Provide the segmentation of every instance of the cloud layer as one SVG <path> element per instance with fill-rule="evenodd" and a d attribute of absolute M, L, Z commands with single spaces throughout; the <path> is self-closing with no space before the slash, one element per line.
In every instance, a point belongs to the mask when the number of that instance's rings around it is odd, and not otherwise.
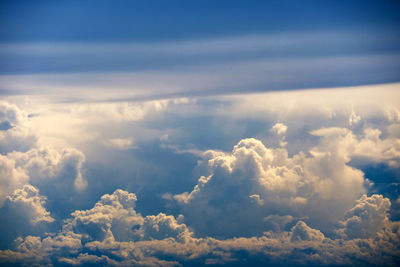
<path fill-rule="evenodd" d="M 163 99 L 139 102 L 61 103 L 36 98 L 39 102 L 32 102 L 22 97 L 11 97 L 0 105 L 0 225 L 0 264 L 64 266 L 133 266 L 262 265 L 397 265 L 400 259 L 399 212 L 400 122 L 399 109 L 395 99 L 398 95 L 397 84 L 362 88 L 196 98 Z M 387 94 L 381 94 L 379 88 L 384 88 Z"/>
<path fill-rule="evenodd" d="M 17 240 L 17 247 L 15 251 L 7 250 L 0 252 L 0 259 L 4 262 L 22 262 L 33 264 L 38 263 L 80 265 L 92 264 L 118 266 L 136 265 L 141 266 L 178 266 L 182 264 L 200 264 L 239 263 L 246 264 L 247 260 L 255 264 L 269 263 L 273 265 L 286 264 L 372 264 L 395 264 L 399 259 L 398 246 L 400 239 L 398 234 L 399 224 L 388 220 L 387 211 L 391 201 L 379 195 L 362 196 L 354 207 L 349 210 L 343 223 L 347 238 L 328 238 L 321 231 L 311 228 L 303 221 L 299 221 L 287 231 L 277 232 L 271 231 L 265 232 L 255 237 L 230 238 L 221 240 L 210 237 L 196 238 L 191 230 L 178 218 L 161 213 L 144 217 L 134 211 L 136 195 L 122 190 L 118 190 L 111 194 L 103 195 L 91 210 L 76 210 L 63 226 L 61 231 L 51 234 L 44 238 L 29 236 Z M 371 212 L 368 218 L 363 218 L 364 224 L 378 223 L 368 237 L 354 232 L 352 237 L 348 234 L 352 231 L 348 216 L 355 214 L 363 214 Z M 380 206 L 367 205 L 375 202 Z"/>

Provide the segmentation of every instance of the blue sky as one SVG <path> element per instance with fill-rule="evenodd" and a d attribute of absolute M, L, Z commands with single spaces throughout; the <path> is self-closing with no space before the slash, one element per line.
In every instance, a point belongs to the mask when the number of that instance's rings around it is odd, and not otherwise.
<path fill-rule="evenodd" d="M 400 5 L 395 1 L 2 1 L 0 5 L 0 266 L 265 266 L 399 265 L 400 260 L 400 54 Z"/>
<path fill-rule="evenodd" d="M 199 39 L 234 35 L 263 34 L 323 31 L 343 31 L 376 33 L 385 30 L 396 30 L 400 20 L 398 14 L 399 4 L 395 1 L 327 1 L 310 1 L 303 3 L 296 1 L 274 1 L 270 2 L 258 1 L 201 1 L 194 2 L 182 1 L 167 2 L 163 1 L 121 1 L 115 4 L 108 1 L 71 1 L 65 2 L 43 1 L 4 1 L 2 5 L 2 21 L 1 36 L 2 42 L 34 42 L 49 41 L 53 42 L 72 41 L 158 41 L 190 39 Z"/>
<path fill-rule="evenodd" d="M 273 64 L 277 67 L 254 67 L 255 71 L 285 78 L 270 81 L 264 78 L 254 79 L 252 84 L 245 84 L 234 88 L 212 85 L 207 88 L 191 88 L 190 92 L 204 91 L 208 94 L 223 91 L 264 91 L 282 89 L 347 86 L 398 81 L 400 40 L 397 33 L 399 24 L 399 6 L 396 1 L 336 1 L 300 3 L 296 1 L 278 1 L 270 3 L 259 1 L 238 1 L 233 4 L 229 1 L 202 1 L 191 3 L 180 1 L 173 2 L 157 1 L 111 3 L 107 1 L 64 2 L 42 1 L 31 2 L 17 1 L 2 3 L 2 26 L 0 30 L 1 54 L 0 73 L 13 75 L 30 74 L 127 72 L 183 72 L 193 70 L 199 72 L 198 68 L 208 69 L 217 66 L 221 75 L 237 64 L 260 62 Z M 328 77 L 317 71 L 332 73 Z"/>

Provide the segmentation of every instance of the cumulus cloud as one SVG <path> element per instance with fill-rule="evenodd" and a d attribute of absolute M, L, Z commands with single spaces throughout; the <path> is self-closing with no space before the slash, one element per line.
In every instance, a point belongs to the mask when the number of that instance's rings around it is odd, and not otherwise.
<path fill-rule="evenodd" d="M 0 208 L 1 214 L 0 247 L 10 247 L 13 240 L 19 236 L 34 234 L 41 235 L 51 228 L 55 219 L 50 214 L 50 210 L 53 215 L 63 211 L 60 206 L 71 201 L 73 192 L 80 191 L 86 188 L 87 183 L 83 176 L 82 172 L 85 156 L 81 151 L 68 147 L 56 149 L 40 142 L 40 136 L 32 125 L 28 114 L 14 105 L 6 102 L 0 102 L 0 124 L 9 126 L 1 128 L 0 135 Z"/>
<path fill-rule="evenodd" d="M 18 189 L 13 192 L 10 196 L 7 196 L 5 205 L 10 206 L 15 210 L 24 214 L 30 219 L 30 224 L 36 224 L 39 222 L 53 222 L 54 218 L 51 217 L 49 212 L 44 208 L 46 197 L 40 195 L 38 189 L 30 185 L 25 184 L 22 189 Z"/>
<path fill-rule="evenodd" d="M 3 127 L 0 130 L 0 153 L 4 154 L 15 150 L 20 151 L 26 151 L 35 146 L 37 140 L 37 136 L 33 133 L 31 124 L 30 124 L 27 112 L 22 111 L 15 105 L 2 101 L 0 104 L 0 123 Z"/>
<path fill-rule="evenodd" d="M 303 217 L 313 226 L 332 234 L 332 226 L 353 204 L 361 195 L 366 193 L 370 182 L 366 179 L 362 171 L 349 165 L 350 161 L 357 156 L 375 162 L 384 162 L 393 167 L 398 166 L 399 157 L 399 139 L 393 138 L 380 139 L 380 130 L 367 129 L 360 135 L 355 135 L 350 129 L 335 127 L 313 130 L 310 134 L 319 137 L 318 143 L 306 153 L 301 152 L 292 156 L 284 148 L 270 149 L 257 139 L 242 139 L 233 149 L 231 153 L 210 150 L 204 153 L 202 165 L 206 167 L 206 175 L 199 178 L 197 183 L 191 192 L 186 192 L 173 196 L 177 201 L 181 203 L 185 221 L 194 228 L 196 233 L 205 236 L 212 234 L 222 237 L 233 237 L 239 235 L 252 236 L 280 225 L 270 220 L 292 215 L 292 221 Z M 273 126 L 271 130 L 282 136 L 288 128 L 283 124 L 279 123 Z M 269 216 L 269 220 L 260 220 Z"/>
<path fill-rule="evenodd" d="M 32 118 L 15 106 L 6 103 L 0 123 L 0 130 L 3 136 L 12 135 L 16 143 L 1 140 L 0 169 L 0 197 L 5 204 L 1 208 L 4 231 L 13 232 L 0 242 L 0 264 L 10 264 L 140 266 L 163 266 L 217 264 L 270 265 L 324 264 L 343 265 L 396 265 L 400 259 L 400 224 L 392 221 L 391 200 L 379 194 L 371 195 L 371 184 L 363 172 L 351 163 L 356 157 L 370 162 L 387 164 L 393 170 L 399 167 L 398 105 L 385 105 L 383 109 L 379 96 L 367 89 L 366 94 L 375 96 L 380 105 L 369 108 L 370 100 L 353 107 L 342 95 L 327 91 L 327 95 L 320 91 L 303 96 L 294 91 L 289 99 L 286 93 L 276 93 L 266 96 L 254 95 L 217 97 L 213 100 L 206 98 L 192 102 L 178 100 L 146 101 L 142 103 L 120 103 L 60 104 L 57 109 L 80 122 L 80 131 L 96 135 L 94 146 L 102 147 L 105 170 L 127 172 L 130 180 L 118 177 L 98 177 L 92 168 L 89 172 L 97 179 L 94 190 L 84 179 L 86 158 L 95 166 L 97 158 L 70 147 L 49 148 L 30 124 L 31 120 L 41 121 L 40 116 Z M 186 183 L 174 192 L 155 183 L 158 177 L 145 175 L 143 169 L 146 164 L 157 167 L 155 173 L 167 178 L 164 164 L 171 164 L 176 180 L 164 180 Z M 169 159 L 163 163 L 157 149 L 167 149 L 182 156 L 176 161 Z M 107 195 L 103 193 L 119 188 L 136 191 L 140 197 L 150 187 L 154 188 L 154 195 L 144 197 L 137 205 L 137 195 L 121 189 Z M 83 206 L 70 207 L 69 202 L 79 195 L 91 200 Z M 148 153 L 140 135 L 157 140 Z M 118 153 L 124 153 L 115 160 L 127 159 L 116 167 L 108 160 Z M 196 119 L 200 110 L 207 120 L 212 116 L 210 125 Z M 80 144 L 83 151 L 94 154 L 100 150 L 89 150 L 84 139 Z M 33 139 L 16 134 L 17 129 L 22 133 L 34 133 Z M 188 152 L 192 158 L 190 165 L 183 160 Z M 392 101 L 398 93 L 390 91 L 389 97 Z M 139 187 L 135 188 L 135 179 L 142 179 Z M 126 162 L 135 168 L 124 169 Z M 358 99 L 360 92 L 349 95 Z M 221 139 L 228 139 L 223 145 L 218 144 Z M 25 224 L 15 223 L 24 217 Z M 187 126 L 180 121 L 188 117 Z M 153 197 L 159 201 L 145 202 Z M 125 150 L 136 146 L 138 150 Z M 192 173 L 196 181 L 187 176 Z M 60 138 L 70 133 L 66 130 Z M 131 163 L 131 157 L 139 159 Z M 199 135 L 204 142 L 199 144 Z M 281 147 L 275 146 L 278 139 Z"/>
<path fill-rule="evenodd" d="M 72 217 L 65 222 L 61 231 L 44 238 L 30 236 L 17 240 L 17 251 L 0 251 L 0 259 L 4 261 L 40 261 L 54 254 L 60 255 L 59 261 L 75 265 L 98 261 L 113 265 L 120 265 L 121 258 L 127 266 L 136 262 L 142 265 L 153 265 L 152 263 L 159 265 L 176 265 L 176 262 L 169 263 L 148 255 L 143 251 L 135 248 L 135 242 L 149 242 L 167 239 L 172 243 L 177 242 L 181 243 L 190 238 L 192 234 L 185 224 L 180 223 L 172 216 L 161 213 L 156 216 L 152 215 L 144 217 L 135 212 L 136 195 L 122 190 L 117 190 L 112 194 L 104 194 L 91 210 L 78 210 L 72 213 Z M 63 253 L 71 254 L 80 252 L 84 248 L 93 251 L 106 250 L 110 252 L 100 257 L 81 253 L 75 258 L 60 257 Z M 119 260 L 114 260 L 117 255 Z"/>
<path fill-rule="evenodd" d="M 0 131 L 0 163 L 2 167 L 0 170 L 0 202 L 4 200 L 6 196 L 16 189 L 21 187 L 28 182 L 34 184 L 41 184 L 43 180 L 57 178 L 66 178 L 73 181 L 73 185 L 76 190 L 82 190 L 87 186 L 87 182 L 83 178 L 81 170 L 85 157 L 82 152 L 76 149 L 67 147 L 59 150 L 46 146 L 40 145 L 38 141 L 38 136 L 31 124 L 27 113 L 16 106 L 5 102 L 0 102 L 0 120 L 7 123 L 11 126 Z"/>
<path fill-rule="evenodd" d="M 0 204 L 2 204 L 6 197 L 8 195 L 12 192 L 17 188 L 28 182 L 29 177 L 24 170 L 15 166 L 15 160 L 9 158 L 0 154 Z"/>
<path fill-rule="evenodd" d="M 203 164 L 208 164 L 208 175 L 200 177 L 197 184 L 191 192 L 176 195 L 175 199 L 181 202 L 186 222 L 194 228 L 196 233 L 203 235 L 217 234 L 226 237 L 233 237 L 237 235 L 251 236 L 269 230 L 264 218 L 270 215 L 284 216 L 288 215 L 298 218 L 305 216 L 313 225 L 327 230 L 330 224 L 341 218 L 346 210 L 351 207 L 356 199 L 365 192 L 363 172 L 346 165 L 348 159 L 342 153 L 315 153 L 310 157 L 302 153 L 290 157 L 285 149 L 272 149 L 265 147 L 263 143 L 255 139 L 242 139 L 233 149 L 231 153 L 212 151 L 205 152 Z"/>
<path fill-rule="evenodd" d="M 102 196 L 100 201 L 96 203 L 93 209 L 82 211 L 78 210 L 72 213 L 72 219 L 69 220 L 68 225 L 71 230 L 80 234 L 87 240 L 98 240 L 102 241 L 110 237 L 115 238 L 118 240 L 134 240 L 140 238 L 140 233 L 131 229 L 133 229 L 143 224 L 143 219 L 134 209 L 136 201 L 137 200 L 135 195 L 122 190 L 117 190 L 111 195 L 106 194 Z"/>
<path fill-rule="evenodd" d="M 41 235 L 44 231 L 48 230 L 51 225 L 55 220 L 46 208 L 46 202 L 47 198 L 39 193 L 39 190 L 35 187 L 26 183 L 19 189 L 17 189 L 7 196 L 3 204 L 0 208 L 1 217 L 0 218 L 0 225 L 3 225 L 0 229 L 0 247 L 11 247 L 14 239 L 31 234 L 36 234 Z"/>
<path fill-rule="evenodd" d="M 111 147 L 122 150 L 134 148 L 136 147 L 133 145 L 133 141 L 132 138 L 112 138 L 107 141 L 106 144 Z"/>
<path fill-rule="evenodd" d="M 349 114 L 349 119 L 348 121 L 350 126 L 358 123 L 359 121 L 360 123 L 361 117 L 355 113 L 354 109 L 352 109 L 350 115 Z"/>
<path fill-rule="evenodd" d="M 310 228 L 307 224 L 302 221 L 298 221 L 294 227 L 292 228 L 291 235 L 291 241 L 320 241 L 324 240 L 325 236 L 318 230 Z"/>
<path fill-rule="evenodd" d="M 7 157 L 15 162 L 15 165 L 18 169 L 23 170 L 30 179 L 32 183 L 39 183 L 44 181 L 47 179 L 55 179 L 63 177 L 73 181 L 73 184 L 76 190 L 82 190 L 86 187 L 87 183 L 82 176 L 82 165 L 85 160 L 84 154 L 78 150 L 73 148 L 65 148 L 60 151 L 49 147 L 42 147 L 40 148 L 34 148 L 26 152 L 19 152 L 17 151 L 7 154 Z M 59 182 L 65 182 L 64 180 Z"/>
<path fill-rule="evenodd" d="M 11 152 L 4 156 L 0 154 L 0 162 L 1 166 L 0 171 L 0 203 L 2 203 L 8 194 L 18 188 L 22 188 L 22 186 L 29 183 L 41 188 L 53 197 L 61 197 L 66 195 L 65 190 L 71 191 L 80 191 L 86 188 L 87 183 L 82 174 L 82 166 L 85 160 L 85 156 L 78 150 L 71 148 L 65 148 L 60 151 L 47 147 L 33 148 L 25 152 L 21 152 L 17 151 Z"/>
<path fill-rule="evenodd" d="M 372 237 L 389 223 L 388 213 L 391 204 L 389 199 L 385 198 L 381 195 L 374 194 L 370 198 L 364 195 L 357 201 L 355 206 L 346 212 L 345 219 L 340 222 L 343 228 L 338 231 L 338 232 L 346 237 L 351 239 L 356 238 L 367 238 Z"/>
<path fill-rule="evenodd" d="M 285 140 L 285 136 L 288 127 L 282 123 L 279 123 L 279 122 L 274 125 L 273 126 L 270 130 L 272 132 L 276 134 L 280 137 L 280 146 L 282 146 L 282 147 L 287 145 L 287 142 Z"/>
<path fill-rule="evenodd" d="M 332 239 L 326 236 L 320 231 L 309 226 L 305 222 L 300 220 L 291 228 L 286 231 L 275 232 L 271 231 L 263 233 L 257 237 L 239 237 L 220 240 L 213 237 L 196 238 L 194 233 L 182 222 L 182 218 L 176 218 L 166 214 L 151 215 L 143 217 L 134 210 L 136 199 L 136 195 L 122 190 L 117 190 L 112 195 L 107 194 L 102 197 L 91 210 L 75 211 L 70 219 L 66 221 L 61 231 L 43 238 L 30 236 L 16 240 L 17 244 L 16 250 L 0 250 L 0 261 L 4 263 L 16 263 L 35 264 L 39 263 L 56 264 L 84 265 L 92 263 L 101 265 L 116 266 L 178 266 L 182 264 L 224 264 L 228 263 L 281 265 L 282 264 L 384 264 L 395 264 L 400 256 L 397 250 L 400 239 L 398 233 L 399 226 L 391 222 L 369 237 L 361 239 Z M 124 240 L 116 238 L 114 225 L 120 225 L 121 221 L 126 226 L 138 225 L 124 228 L 125 234 L 135 235 L 141 233 L 134 239 Z M 384 199 L 380 196 L 369 197 L 363 196 L 349 212 L 356 211 L 361 203 L 370 202 L 374 199 Z"/>
<path fill-rule="evenodd" d="M 383 162 L 393 167 L 400 167 L 400 139 L 396 138 L 390 138 L 381 139 L 380 137 L 382 133 L 379 129 L 366 128 L 360 137 L 355 136 L 353 132 L 346 128 L 332 127 L 324 128 L 310 132 L 313 135 L 322 137 L 322 141 L 323 145 L 313 149 L 311 153 L 331 153 L 332 150 L 336 153 L 340 153 L 347 161 L 354 157 L 360 157 L 376 162 Z"/>

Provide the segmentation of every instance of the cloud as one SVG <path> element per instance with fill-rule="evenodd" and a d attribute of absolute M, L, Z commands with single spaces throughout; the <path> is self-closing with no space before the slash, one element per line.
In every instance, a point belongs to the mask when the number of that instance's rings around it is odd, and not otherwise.
<path fill-rule="evenodd" d="M 287 130 L 287 126 L 282 123 L 277 123 L 271 128 L 271 132 L 273 132 L 279 135 L 283 135 L 285 134 Z"/>
<path fill-rule="evenodd" d="M 347 165 L 348 159 L 342 153 L 321 153 L 308 157 L 303 152 L 290 157 L 285 149 L 272 149 L 265 147 L 263 143 L 255 139 L 242 139 L 233 149 L 231 153 L 217 152 L 212 150 L 205 152 L 203 164 L 208 166 L 208 174 L 199 178 L 198 182 L 191 192 L 175 195 L 175 199 L 181 203 L 185 217 L 185 222 L 195 229 L 196 234 L 207 235 L 212 234 L 223 237 L 233 237 L 237 235 L 248 236 L 256 235 L 269 230 L 262 218 L 272 215 L 285 216 L 289 215 L 298 218 L 305 216 L 312 225 L 328 230 L 329 225 L 341 218 L 346 210 L 351 207 L 356 199 L 365 192 L 363 173 Z"/>
<path fill-rule="evenodd" d="M 2 129 L 0 136 L 0 200 L 1 222 L 2 228 L 0 232 L 0 247 L 12 247 L 13 240 L 21 236 L 32 235 L 37 235 L 41 236 L 55 226 L 50 223 L 60 224 L 54 220 L 64 212 L 62 206 L 72 202 L 75 192 L 82 192 L 87 185 L 82 173 L 85 156 L 81 151 L 68 147 L 56 149 L 42 143 L 39 134 L 33 126 L 27 112 L 20 110 L 17 106 L 4 102 L 0 102 L 0 119 L 8 122 L 10 127 Z"/>
<path fill-rule="evenodd" d="M 186 225 L 181 222 L 183 218 L 182 216 L 176 219 L 172 216 L 168 216 L 165 214 L 161 213 L 155 216 L 151 215 L 144 217 L 143 230 L 143 238 L 151 240 L 155 239 L 158 240 L 169 238 L 173 238 L 179 241 L 183 241 L 187 239 L 191 238 L 192 234 L 186 226 Z"/>
<path fill-rule="evenodd" d="M 83 265 L 91 263 L 113 266 L 126 266 L 130 265 L 145 266 L 174 266 L 200 264 L 224 264 L 231 263 L 247 265 L 252 264 L 259 265 L 268 263 L 273 266 L 284 264 L 311 264 L 315 265 L 326 264 L 394 264 L 400 257 L 397 251 L 399 238 L 398 231 L 399 225 L 389 221 L 384 226 L 367 238 L 345 239 L 340 238 L 334 239 L 327 237 L 320 231 L 309 226 L 303 221 L 299 221 L 287 231 L 266 232 L 256 237 L 240 237 L 224 239 L 217 239 L 213 237 L 196 238 L 194 233 L 182 221 L 183 217 L 177 219 L 170 215 L 160 214 L 143 217 L 134 210 L 136 199 L 136 195 L 122 190 L 117 190 L 112 195 L 106 194 L 95 205 L 92 209 L 77 211 L 73 213 L 71 218 L 66 221 L 61 231 L 43 238 L 32 236 L 18 239 L 16 250 L 0 250 L 0 260 L 4 263 L 18 263 L 33 264 L 37 263 Z M 136 227 L 125 228 L 125 234 L 132 235 L 140 232 L 136 239 L 122 240 L 115 239 L 115 225 L 119 225 L 122 221 L 125 226 L 139 223 Z M 360 204 L 374 200 L 386 202 L 381 196 L 375 195 L 371 197 L 363 196 L 349 212 L 353 213 L 359 209 Z M 370 220 L 374 221 L 372 217 L 365 217 L 366 221 Z M 100 228 L 104 235 L 98 235 Z"/>
<path fill-rule="evenodd" d="M 381 196 L 383 195 L 377 195 L 375 194 L 369 197 L 364 195 L 358 200 L 353 208 L 346 212 L 345 219 L 340 222 L 343 228 L 338 231 L 339 233 L 344 234 L 344 236 L 350 239 L 359 238 L 369 238 L 375 236 L 377 232 L 389 224 L 388 212 L 391 204 L 389 199 Z"/>
<path fill-rule="evenodd" d="M 285 140 L 285 135 L 287 131 L 287 126 L 282 123 L 279 123 L 279 122 L 274 125 L 273 126 L 270 130 L 272 132 L 276 134 L 280 137 L 280 141 L 279 142 L 280 146 L 283 147 L 287 145 L 287 142 Z"/>
<path fill-rule="evenodd" d="M 45 146 L 38 142 L 39 136 L 32 126 L 27 113 L 21 110 L 17 106 L 4 102 L 0 102 L 0 120 L 9 122 L 10 128 L 0 131 L 0 164 L 2 164 L 0 171 L 1 190 L 0 201 L 2 201 L 6 195 L 10 193 L 15 189 L 29 182 L 34 184 L 36 183 L 41 184 L 44 180 L 65 177 L 72 177 L 75 190 L 82 190 L 87 186 L 87 182 L 83 179 L 81 171 L 82 165 L 85 160 L 83 153 L 76 149 L 67 147 L 60 150 Z"/>
<path fill-rule="evenodd" d="M 328 128 L 323 128 L 310 133 L 313 135 L 322 137 L 324 145 L 312 151 L 312 153 L 325 153 L 334 151 L 341 154 L 349 161 L 351 158 L 356 157 L 364 158 L 376 162 L 383 162 L 393 167 L 400 167 L 400 139 L 390 137 L 382 140 L 380 137 L 382 133 L 379 129 L 366 128 L 360 138 L 355 136 L 351 131 L 345 128 L 332 127 Z"/>
<path fill-rule="evenodd" d="M 76 190 L 81 190 L 85 189 L 87 182 L 82 177 L 81 171 L 83 162 L 85 161 L 85 157 L 83 153 L 76 149 L 72 148 L 65 148 L 60 151 L 49 147 L 42 147 L 40 148 L 34 148 L 26 152 L 12 152 L 6 155 L 7 157 L 15 162 L 16 169 L 17 168 L 24 171 L 32 183 L 42 183 L 49 179 L 58 180 L 63 184 L 67 180 L 61 181 L 61 177 L 65 177 L 69 180 L 73 180 L 73 185 Z"/>
<path fill-rule="evenodd" d="M 0 54 L 7 63 L 0 65 L 1 83 L 7 88 L 6 93 L 23 94 L 41 93 L 65 101 L 66 97 L 60 97 L 60 92 L 68 96 L 69 101 L 83 102 L 93 100 L 108 101 L 106 99 L 131 101 L 187 96 L 198 96 L 244 92 L 255 92 L 288 89 L 344 86 L 399 81 L 399 49 L 393 49 L 399 41 L 395 34 L 384 31 L 369 36 L 364 33 L 322 32 L 311 34 L 248 35 L 198 40 L 184 40 L 172 42 L 128 43 L 17 43 L 1 44 Z M 33 60 L 46 62 L 49 56 L 55 61 L 51 64 L 30 64 Z M 379 51 L 371 52 L 372 47 L 380 47 Z M 11 72 L 14 75 L 3 75 Z M 377 35 L 385 37 L 379 39 Z"/>
<path fill-rule="evenodd" d="M 135 148 L 134 144 L 133 146 L 133 142 L 132 138 L 112 138 L 114 139 L 109 139 L 107 143 L 110 146 L 117 149 L 123 150 L 128 149 Z"/>
<path fill-rule="evenodd" d="M 98 120 L 105 121 L 103 120 L 118 121 L 142 121 L 145 117 L 153 115 L 155 113 L 160 112 L 166 109 L 174 100 L 170 100 L 166 99 L 164 100 L 157 100 L 137 102 L 123 102 L 115 101 L 117 102 L 108 101 L 110 102 L 90 103 L 84 103 L 74 104 L 70 106 L 70 110 L 73 116 L 83 116 L 89 118 L 91 122 Z"/>
<path fill-rule="evenodd" d="M 6 197 L 8 195 L 16 189 L 29 181 L 29 177 L 24 170 L 15 166 L 15 161 L 7 157 L 0 154 L 0 203 L 2 204 Z"/>
<path fill-rule="evenodd" d="M 325 239 L 325 236 L 318 230 L 310 228 L 307 224 L 302 221 L 298 221 L 294 227 L 292 229 L 291 233 L 291 237 L 290 237 L 292 242 L 301 241 L 321 241 Z"/>
<path fill-rule="evenodd" d="M 399 107 L 397 99 L 399 98 L 398 83 L 391 84 L 366 85 L 362 86 L 324 89 L 305 90 L 281 92 L 242 94 L 221 97 L 220 99 L 225 105 L 229 105 L 229 109 L 223 108 L 218 108 L 218 114 L 240 119 L 249 118 L 256 118 L 259 120 L 264 120 L 269 119 L 282 122 L 291 129 L 306 126 L 310 126 L 314 129 L 333 126 L 347 127 L 352 126 L 353 129 L 367 121 L 369 125 L 373 125 L 381 127 L 388 123 L 393 123 L 398 122 Z M 355 121 L 350 125 L 349 120 Z"/>
<path fill-rule="evenodd" d="M 7 102 L 0 101 L 0 125 L 6 126 L 0 132 L 0 153 L 4 154 L 15 150 L 20 151 L 27 151 L 36 144 L 37 138 L 33 132 L 28 118 L 28 114 L 20 109 L 16 106 Z"/>
<path fill-rule="evenodd" d="M 390 195 L 379 187 L 380 177 L 375 177 L 376 187 L 368 180 L 372 174 L 353 162 L 361 158 L 364 164 L 382 164 L 393 172 L 394 183 L 399 162 L 398 131 L 397 85 L 384 85 L 393 89 L 383 96 L 368 88 L 335 90 L 229 96 L 183 100 L 142 103 L 53 103 L 35 102 L 28 110 L 41 107 L 34 118 L 15 107 L 1 129 L 5 133 L 24 124 L 31 129 L 37 141 L 24 147 L 10 145 L 0 156 L 0 195 L 6 203 L 1 209 L 4 228 L 1 237 L 0 260 L 2 264 L 25 264 L 137 266 L 228 264 L 247 265 L 343 265 L 396 264 L 399 260 L 399 224 L 392 215 L 398 196 L 394 190 Z M 46 124 L 66 118 L 64 126 L 54 124 L 61 134 L 48 130 Z M 63 140 L 54 147 L 50 146 L 54 140 Z M 350 100 L 359 99 L 353 107 Z M 288 143 L 279 146 L 277 140 Z M 138 149 L 123 149 L 134 145 Z"/>
<path fill-rule="evenodd" d="M 26 183 L 21 188 L 17 189 L 7 196 L 3 204 L 0 208 L 1 217 L 0 222 L 2 226 L 0 230 L 0 247 L 5 248 L 12 247 L 13 241 L 21 236 L 32 235 L 42 235 L 43 232 L 50 230 L 51 225 L 55 220 L 45 206 L 47 198 L 39 193 L 39 190 L 35 187 Z"/>
<path fill-rule="evenodd" d="M 44 196 L 39 195 L 38 189 L 30 185 L 24 185 L 22 189 L 18 189 L 13 192 L 10 196 L 7 196 L 5 205 L 12 206 L 12 209 L 17 210 L 22 213 L 26 214 L 29 219 L 31 224 L 36 224 L 39 222 L 46 222 L 50 223 L 54 221 L 54 218 L 51 217 L 50 214 L 43 206 L 46 200 Z"/>
<path fill-rule="evenodd" d="M 140 233 L 132 230 L 134 228 L 143 224 L 143 219 L 141 215 L 137 214 L 134 209 L 136 201 L 136 195 L 122 190 L 117 190 L 111 195 L 106 194 L 102 196 L 100 201 L 96 203 L 93 209 L 82 211 L 78 210 L 72 213 L 72 219 L 68 222 L 68 227 L 85 238 L 85 240 L 97 240 L 102 241 L 110 237 L 115 238 L 118 240 L 134 240 L 140 238 Z"/>

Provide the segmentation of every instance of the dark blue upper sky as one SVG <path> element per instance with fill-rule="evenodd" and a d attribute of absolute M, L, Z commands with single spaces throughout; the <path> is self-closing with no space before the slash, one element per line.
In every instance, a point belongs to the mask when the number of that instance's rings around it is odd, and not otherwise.
<path fill-rule="evenodd" d="M 231 35 L 276 33 L 287 32 L 333 31 L 352 31 L 371 32 L 386 30 L 397 30 L 400 24 L 400 6 L 399 1 L 247 1 L 100 1 L 19 1 L 2 1 L 0 5 L 0 42 L 29 41 L 79 41 L 164 40 L 191 39 Z"/>
<path fill-rule="evenodd" d="M 262 91 L 284 89 L 346 86 L 400 81 L 400 5 L 398 1 L 189 1 L 88 1 L 0 1 L 0 74 L 32 74 L 125 72 L 134 73 L 167 72 L 182 75 L 178 82 L 173 74 L 168 82 L 172 87 L 183 88 L 187 91 L 225 92 Z M 202 72 L 208 73 L 201 81 L 211 81 L 201 88 L 192 89 L 199 81 L 182 84 L 189 71 L 196 75 Z M 2 90 L 9 91 L 10 85 L 2 84 Z M 97 78 L 87 82 L 96 84 Z M 20 87 L 12 83 L 10 87 Z"/>

